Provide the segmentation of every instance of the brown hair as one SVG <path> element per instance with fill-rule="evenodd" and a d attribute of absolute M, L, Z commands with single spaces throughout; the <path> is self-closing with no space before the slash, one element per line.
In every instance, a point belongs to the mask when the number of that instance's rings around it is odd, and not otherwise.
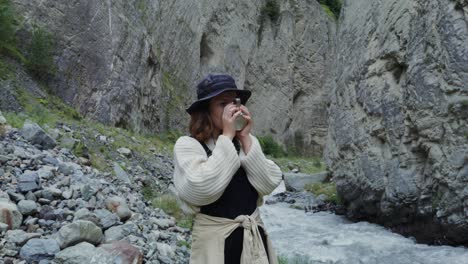
<path fill-rule="evenodd" d="M 205 142 L 206 141 L 211 137 L 212 137 L 214 129 L 214 125 L 212 120 L 208 109 L 206 108 L 196 111 L 191 114 L 191 118 L 189 126 L 189 130 L 191 135 L 199 141 Z"/>

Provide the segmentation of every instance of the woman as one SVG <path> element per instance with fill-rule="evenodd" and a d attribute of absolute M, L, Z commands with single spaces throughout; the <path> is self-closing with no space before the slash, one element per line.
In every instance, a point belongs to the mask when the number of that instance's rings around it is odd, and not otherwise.
<path fill-rule="evenodd" d="M 174 148 L 174 159 L 175 163 L 174 182 L 179 198 L 196 213 L 192 235 L 192 251 L 190 264 L 238 264 L 265 263 L 276 264 L 277 260 L 261 221 L 257 207 L 263 204 L 263 196 L 272 192 L 281 181 L 282 173 L 279 167 L 265 156 L 256 137 L 250 133 L 253 124 L 252 117 L 245 104 L 251 95 L 250 91 L 238 89 L 233 78 L 226 74 L 213 75 L 209 74 L 197 86 L 197 100 L 186 111 L 191 115 L 190 136 L 183 136 L 178 139 Z M 234 122 L 241 114 L 248 122 L 240 131 L 236 131 Z M 239 108 L 233 103 L 236 98 L 240 98 L 242 104 Z"/>

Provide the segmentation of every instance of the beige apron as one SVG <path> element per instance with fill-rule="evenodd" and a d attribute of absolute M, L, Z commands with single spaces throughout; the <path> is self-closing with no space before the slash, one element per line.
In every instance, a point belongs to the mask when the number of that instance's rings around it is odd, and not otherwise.
<path fill-rule="evenodd" d="M 192 251 L 190 259 L 190 264 L 224 264 L 224 244 L 225 240 L 234 230 L 240 226 L 244 227 L 243 247 L 240 264 L 279 264 L 266 231 L 265 232 L 267 242 L 268 256 L 265 250 L 259 230 L 259 226 L 265 229 L 259 213 L 258 207 L 252 215 L 240 215 L 233 220 L 227 218 L 215 217 L 200 213 L 196 214 L 194 221 L 192 236 Z"/>

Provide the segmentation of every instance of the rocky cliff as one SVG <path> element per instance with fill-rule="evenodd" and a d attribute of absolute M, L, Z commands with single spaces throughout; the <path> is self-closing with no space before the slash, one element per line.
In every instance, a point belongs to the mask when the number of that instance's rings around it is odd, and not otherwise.
<path fill-rule="evenodd" d="M 355 219 L 365 219 L 382 223 L 404 234 L 410 234 L 424 242 L 468 244 L 468 80 L 468 1 L 406 1 L 402 0 L 380 1 L 352 0 L 346 1 L 340 21 L 333 72 L 328 85 L 330 90 L 329 125 L 325 157 L 330 170 L 337 184 L 337 188 L 349 210 L 348 215 Z"/>
<path fill-rule="evenodd" d="M 210 72 L 227 72 L 234 75 L 239 86 L 254 91 L 249 106 L 255 117 L 255 134 L 269 133 L 293 150 L 305 155 L 318 155 L 326 145 L 324 156 L 351 218 L 368 220 L 382 223 L 404 234 L 412 235 L 424 242 L 467 244 L 468 230 L 468 128 L 467 124 L 468 110 L 468 2 L 464 0 L 387 0 L 346 0 L 338 24 L 325 13 L 315 0 L 263 1 L 162 1 L 150 0 L 112 1 L 74 1 L 66 3 L 49 0 L 37 2 L 14 0 L 15 6 L 24 19 L 26 29 L 33 24 L 39 24 L 54 34 L 56 44 L 54 59 L 58 70 L 47 86 L 82 113 L 108 124 L 148 132 L 184 128 L 188 121 L 184 108 L 195 98 L 194 86 L 201 77 Z M 20 35 L 27 42 L 27 33 Z"/>
<path fill-rule="evenodd" d="M 256 118 L 256 133 L 273 133 L 275 138 L 301 153 L 315 155 L 322 153 L 327 128 L 326 106 L 322 87 L 327 66 L 331 61 L 331 50 L 336 26 L 335 21 L 322 10 L 317 2 L 301 0 L 281 1 L 272 0 L 264 1 L 156 1 L 150 0 L 114 1 L 86 1 L 60 2 L 49 0 L 38 2 L 14 0 L 15 6 L 25 18 L 25 25 L 39 24 L 54 34 L 56 40 L 55 59 L 58 72 L 49 84 L 58 95 L 77 108 L 81 113 L 105 123 L 142 131 L 152 132 L 173 129 L 185 129 L 189 116 L 183 111 L 195 97 L 194 85 L 206 74 L 212 72 L 227 72 L 233 75 L 240 87 L 253 90 L 254 94 L 249 105 Z"/>

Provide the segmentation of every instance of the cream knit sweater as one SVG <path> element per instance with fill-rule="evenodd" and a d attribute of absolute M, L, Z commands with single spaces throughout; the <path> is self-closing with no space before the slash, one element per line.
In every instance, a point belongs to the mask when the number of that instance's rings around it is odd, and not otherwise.
<path fill-rule="evenodd" d="M 199 212 L 200 206 L 209 204 L 217 200 L 222 194 L 233 176 L 241 165 L 245 170 L 249 181 L 257 191 L 259 195 L 257 203 L 260 206 L 263 202 L 263 196 L 272 192 L 279 184 L 282 178 L 282 173 L 279 167 L 272 161 L 266 158 L 256 137 L 250 134 L 252 140 L 252 144 L 249 152 L 245 154 L 242 147 L 238 155 L 234 145 L 229 137 L 222 135 L 218 136 L 216 143 L 212 138 L 206 145 L 212 150 L 212 155 L 208 157 L 202 145 L 194 138 L 187 136 L 180 137 L 176 142 L 174 148 L 174 184 L 178 195 L 182 202 L 189 206 L 190 210 L 183 208 L 186 211 Z"/>

